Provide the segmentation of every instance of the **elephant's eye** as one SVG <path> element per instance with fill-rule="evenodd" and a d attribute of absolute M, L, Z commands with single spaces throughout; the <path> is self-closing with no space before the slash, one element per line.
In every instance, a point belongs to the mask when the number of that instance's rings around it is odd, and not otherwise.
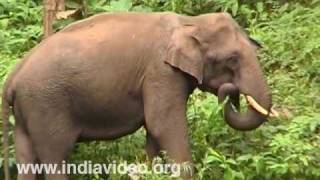
<path fill-rule="evenodd" d="M 229 68 L 234 70 L 239 68 L 239 60 L 238 56 L 232 56 L 228 58 L 226 62 L 227 62 L 227 65 Z"/>

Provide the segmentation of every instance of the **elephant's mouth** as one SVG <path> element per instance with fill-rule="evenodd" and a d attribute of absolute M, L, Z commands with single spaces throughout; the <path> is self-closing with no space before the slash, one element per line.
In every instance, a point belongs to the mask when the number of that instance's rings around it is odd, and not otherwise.
<path fill-rule="evenodd" d="M 271 107 L 270 111 L 267 110 L 258 103 L 252 96 L 248 95 L 242 94 L 244 97 L 247 103 L 247 105 L 259 113 L 264 116 L 275 117 L 279 117 L 279 113 Z M 231 104 L 233 105 L 233 109 L 234 111 L 238 111 L 239 109 L 239 98 L 235 96 L 239 96 L 240 94 L 240 93 L 236 95 L 231 95 Z"/>
<path fill-rule="evenodd" d="M 235 85 L 231 83 L 222 84 L 218 90 L 218 99 L 220 103 L 224 101 L 228 95 L 229 97 L 224 106 L 224 118 L 229 125 L 233 128 L 239 130 L 243 130 L 243 131 L 255 129 L 266 121 L 268 117 L 272 116 L 276 116 L 279 114 L 274 110 L 272 110 L 271 105 L 271 100 L 262 101 L 261 100 L 257 102 L 254 97 L 262 98 L 256 94 L 255 96 L 249 95 L 249 93 L 242 92 L 246 100 L 246 104 L 247 110 L 246 112 L 240 112 L 240 89 Z M 263 104 L 257 103 L 261 101 Z"/>
<path fill-rule="evenodd" d="M 239 104 L 240 98 L 239 100 L 240 94 L 243 95 L 247 103 L 247 105 L 259 113 L 264 116 L 274 117 L 278 117 L 279 115 L 279 113 L 272 108 L 270 108 L 270 111 L 267 110 L 262 106 L 251 96 L 247 94 L 240 93 L 238 89 L 232 92 L 230 91 L 229 95 L 231 99 L 231 101 L 230 101 L 233 106 L 233 108 L 235 111 L 239 110 L 240 106 Z M 215 90 L 214 92 L 216 92 Z"/>
<path fill-rule="evenodd" d="M 276 117 L 280 116 L 279 115 L 277 111 L 275 111 L 272 107 L 269 112 L 258 103 L 257 102 L 253 97 L 249 95 L 245 95 L 245 98 L 247 102 L 247 104 L 261 114 L 265 116 Z"/>

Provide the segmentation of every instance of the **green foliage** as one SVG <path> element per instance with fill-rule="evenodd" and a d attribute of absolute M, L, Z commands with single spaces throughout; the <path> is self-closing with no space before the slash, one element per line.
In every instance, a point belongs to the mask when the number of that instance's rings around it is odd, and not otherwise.
<path fill-rule="evenodd" d="M 42 18 L 41 13 L 41 6 L 37 3 L 32 1 L 26 0 L 0 0 L 0 45 L 1 51 L 14 54 L 19 54 L 24 52 L 28 50 L 34 46 L 40 39 L 42 28 L 40 27 Z"/>
<path fill-rule="evenodd" d="M 187 112 L 193 159 L 195 163 L 196 171 L 195 179 L 297 179 L 320 179 L 320 50 L 320 0 L 309 1 L 305 0 L 282 1 L 268 0 L 249 1 L 239 0 L 97 0 L 84 1 L 80 4 L 71 0 L 66 2 L 67 9 L 76 9 L 85 6 L 83 13 L 85 17 L 101 12 L 137 11 L 141 12 L 158 11 L 173 11 L 184 14 L 193 15 L 211 12 L 226 11 L 233 15 L 250 35 L 262 43 L 264 47 L 260 51 L 260 59 L 268 78 L 268 82 L 271 87 L 275 106 L 282 115 L 280 118 L 271 120 L 262 127 L 252 132 L 237 132 L 227 126 L 222 117 L 222 109 L 213 95 L 196 91 L 189 99 Z M 2 83 L 8 73 L 19 60 L 23 54 L 39 42 L 42 34 L 42 20 L 41 1 L 19 0 L 0 0 L 0 75 Z M 142 163 L 147 161 L 144 153 L 145 131 L 140 129 L 137 133 L 111 142 L 93 142 L 86 144 L 78 144 L 70 161 L 75 163 L 87 160 L 104 163 L 114 161 L 121 162 L 125 161 Z M 164 175 L 147 174 L 140 178 L 156 180 L 171 178 Z M 80 179 L 105 179 L 107 175 L 83 175 Z M 55 26 L 57 30 L 74 20 L 59 21 Z M 112 174 L 109 179 L 125 179 L 129 177 Z M 12 145 L 11 150 L 12 158 L 14 151 Z M 75 176 L 71 179 L 79 179 L 79 176 Z"/>

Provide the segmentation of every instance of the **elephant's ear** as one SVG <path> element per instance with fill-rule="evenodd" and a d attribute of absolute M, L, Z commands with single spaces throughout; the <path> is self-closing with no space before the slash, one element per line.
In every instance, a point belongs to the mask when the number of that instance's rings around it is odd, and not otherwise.
<path fill-rule="evenodd" d="M 200 43 L 196 36 L 198 31 L 197 27 L 190 25 L 185 25 L 182 27 L 180 27 L 174 30 L 168 50 L 168 55 L 165 61 L 167 63 L 174 67 L 179 69 L 184 72 L 192 76 L 197 79 L 198 83 L 201 84 L 203 79 L 203 75 L 204 63 L 202 59 L 202 54 L 200 48 Z"/>

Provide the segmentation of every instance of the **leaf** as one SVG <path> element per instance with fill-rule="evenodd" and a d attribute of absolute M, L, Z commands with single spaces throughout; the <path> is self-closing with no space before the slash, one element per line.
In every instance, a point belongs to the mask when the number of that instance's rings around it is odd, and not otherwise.
<path fill-rule="evenodd" d="M 235 16 L 237 15 L 239 7 L 238 1 L 235 1 L 231 8 L 232 15 Z"/>
<path fill-rule="evenodd" d="M 15 121 L 14 116 L 10 116 L 9 119 L 10 124 L 14 126 L 15 126 Z"/>
<path fill-rule="evenodd" d="M 264 167 L 265 169 L 265 165 L 264 161 L 263 161 L 260 159 L 259 158 L 256 162 L 256 170 L 259 175 L 262 171 L 263 173 Z"/>
<path fill-rule="evenodd" d="M 258 2 L 257 5 L 257 10 L 259 13 L 263 13 L 264 10 L 264 6 L 262 2 Z"/>
<path fill-rule="evenodd" d="M 81 8 L 81 5 L 80 4 L 73 1 L 65 1 L 65 6 L 72 9 L 76 9 Z"/>
<path fill-rule="evenodd" d="M 105 9 L 110 12 L 125 12 L 129 11 L 132 7 L 132 0 L 121 0 L 117 1 L 113 0 L 115 1 L 111 1 L 109 6 L 105 6 L 107 7 Z"/>
<path fill-rule="evenodd" d="M 320 4 L 320 0 L 313 0 L 311 3 L 311 5 L 316 6 L 314 5 Z"/>
<path fill-rule="evenodd" d="M 149 7 L 145 7 L 141 5 L 137 6 L 134 6 L 131 10 L 131 11 L 138 12 L 152 12 L 152 9 Z"/>
<path fill-rule="evenodd" d="M 228 167 L 225 172 L 224 175 L 224 180 L 234 180 L 235 175 L 234 171 L 230 168 Z"/>
<path fill-rule="evenodd" d="M 3 30 L 7 28 L 8 27 L 9 19 L 5 18 L 4 19 L 0 19 L 0 29 L 4 29 Z"/>
<path fill-rule="evenodd" d="M 220 158 L 213 156 L 208 156 L 205 161 L 206 164 L 209 164 L 213 162 L 222 162 Z"/>
<path fill-rule="evenodd" d="M 56 14 L 56 18 L 59 20 L 60 19 L 67 19 L 68 17 L 73 15 L 76 11 L 77 10 L 68 10 L 66 11 L 59 12 Z"/>
<path fill-rule="evenodd" d="M 237 162 L 235 160 L 231 159 L 227 159 L 226 162 L 227 163 L 233 165 L 237 165 Z"/>
<path fill-rule="evenodd" d="M 211 148 L 209 150 L 209 154 L 207 156 L 206 163 L 216 162 L 220 162 L 220 163 L 224 162 L 225 159 L 224 156 L 220 155 L 218 152 Z"/>
<path fill-rule="evenodd" d="M 303 165 L 307 167 L 309 165 L 308 160 L 308 158 L 304 156 L 300 156 L 299 159 L 303 164 Z"/>
<path fill-rule="evenodd" d="M 251 158 L 252 160 L 252 155 L 250 154 L 245 154 L 247 155 L 242 155 L 237 158 L 237 161 L 245 161 L 245 162 L 250 160 Z"/>

